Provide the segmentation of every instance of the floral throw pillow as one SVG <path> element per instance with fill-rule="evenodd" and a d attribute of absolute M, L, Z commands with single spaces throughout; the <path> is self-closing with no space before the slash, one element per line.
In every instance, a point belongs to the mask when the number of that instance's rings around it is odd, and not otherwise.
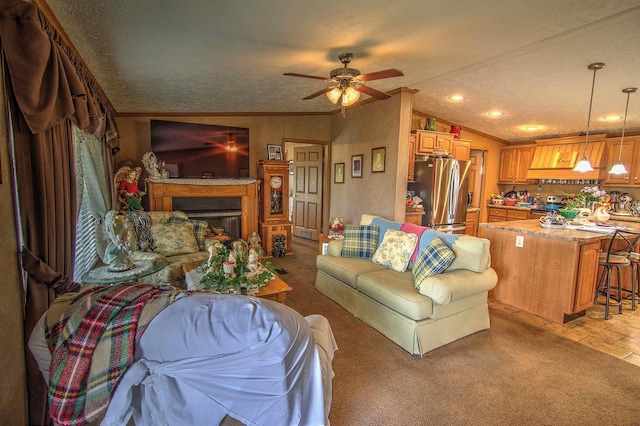
<path fill-rule="evenodd" d="M 413 268 L 414 284 L 415 289 L 419 289 L 422 282 L 427 277 L 441 273 L 455 260 L 455 254 L 440 238 L 436 237 L 420 252 Z"/>
<path fill-rule="evenodd" d="M 410 259 L 418 240 L 418 238 L 416 234 L 390 229 L 386 232 L 380 245 L 376 251 L 372 259 L 373 262 L 384 266 L 395 271 L 403 272 L 407 269 Z"/>
<path fill-rule="evenodd" d="M 194 235 L 198 244 L 199 249 L 202 251 L 207 251 L 207 249 L 205 241 L 205 237 L 209 228 L 209 223 L 203 220 L 191 219 L 186 219 L 179 217 L 173 216 L 169 219 L 168 223 L 178 223 L 191 222 L 194 226 Z"/>
<path fill-rule="evenodd" d="M 183 223 L 176 223 L 156 224 L 152 225 L 151 230 L 156 248 L 156 252 L 165 256 L 172 256 L 182 254 L 197 253 L 199 250 L 198 244 L 194 235 L 194 225 L 188 221 Z"/>
<path fill-rule="evenodd" d="M 369 225 L 345 225 L 344 238 L 340 256 L 343 257 L 348 257 L 365 258 L 370 259 L 376 251 L 380 229 L 379 226 Z"/>

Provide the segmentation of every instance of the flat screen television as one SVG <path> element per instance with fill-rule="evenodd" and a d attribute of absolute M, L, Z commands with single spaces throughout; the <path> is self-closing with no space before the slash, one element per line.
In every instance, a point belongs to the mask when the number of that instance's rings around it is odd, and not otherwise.
<path fill-rule="evenodd" d="M 249 177 L 249 129 L 236 127 L 191 123 L 157 120 L 150 120 L 150 135 L 151 149 L 159 160 L 164 162 L 171 177 L 190 178 L 244 178 Z"/>

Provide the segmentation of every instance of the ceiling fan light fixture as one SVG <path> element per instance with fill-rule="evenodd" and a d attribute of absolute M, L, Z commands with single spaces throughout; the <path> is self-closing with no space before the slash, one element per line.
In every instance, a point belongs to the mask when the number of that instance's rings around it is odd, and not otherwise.
<path fill-rule="evenodd" d="M 587 128 L 585 140 L 585 145 L 583 153 L 583 159 L 574 167 L 573 171 L 580 172 L 586 172 L 593 171 L 593 168 L 587 157 L 588 137 L 589 139 L 590 124 L 592 107 L 594 91 L 596 74 L 597 70 L 602 69 L 605 64 L 600 62 L 596 62 L 598 63 L 593 63 L 588 66 L 588 70 L 593 70 L 593 75 L 592 84 L 589 107 Z"/>
<path fill-rule="evenodd" d="M 342 92 L 338 87 L 334 87 L 331 91 L 327 92 L 327 96 L 330 101 L 334 104 L 335 104 L 339 101 L 342 96 Z"/>
<path fill-rule="evenodd" d="M 613 166 L 609 172 L 611 174 L 620 175 L 629 173 L 628 172 L 625 167 L 622 163 L 621 158 L 624 136 L 626 126 L 626 122 L 628 110 L 630 94 L 636 92 L 637 88 L 626 88 L 621 91 L 627 95 L 625 111 L 623 125 L 620 144 L 619 151 L 619 158 L 617 163 Z"/>
<path fill-rule="evenodd" d="M 360 96 L 360 92 L 356 90 L 352 87 L 349 87 L 344 90 L 344 92 L 342 100 L 342 105 L 345 106 L 350 106 L 357 102 L 359 100 Z"/>

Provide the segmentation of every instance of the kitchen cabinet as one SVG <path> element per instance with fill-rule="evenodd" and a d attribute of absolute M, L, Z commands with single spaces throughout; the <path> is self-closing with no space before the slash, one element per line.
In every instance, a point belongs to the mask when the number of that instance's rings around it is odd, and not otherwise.
<path fill-rule="evenodd" d="M 408 182 L 415 182 L 414 172 L 415 168 L 415 156 L 416 152 L 415 148 L 416 144 L 416 135 L 411 133 L 409 140 L 409 151 L 408 174 Z"/>
<path fill-rule="evenodd" d="M 474 210 L 472 211 L 467 211 L 466 216 L 465 234 L 473 236 L 477 236 L 477 227 L 479 219 L 479 210 Z"/>
<path fill-rule="evenodd" d="M 633 137 L 625 137 L 621 149 L 620 138 L 607 138 L 605 141 L 605 164 L 606 174 L 602 184 L 609 185 L 640 185 L 640 135 Z M 618 175 L 608 174 L 609 169 L 618 162 L 618 158 L 622 161 L 628 172 L 627 174 Z"/>
<path fill-rule="evenodd" d="M 502 148 L 498 183 L 508 184 L 525 183 L 532 182 L 527 179 L 527 172 L 532 160 L 535 149 L 534 145 L 529 146 L 509 147 Z"/>
<path fill-rule="evenodd" d="M 500 278 L 500 282 L 490 293 L 491 298 L 558 323 L 563 323 L 570 320 L 592 305 L 595 286 L 598 278 L 598 257 L 602 240 L 608 240 L 610 236 L 596 233 L 571 230 L 549 230 L 542 228 L 534 221 L 523 221 L 507 224 L 482 224 L 480 230 L 481 236 L 491 241 L 491 264 Z"/>
<path fill-rule="evenodd" d="M 506 221 L 507 219 L 507 209 L 494 207 L 489 207 L 488 210 L 488 222 L 499 222 Z"/>
<path fill-rule="evenodd" d="M 405 217 L 405 222 L 412 223 L 421 226 L 422 224 L 422 217 L 424 214 L 424 212 L 406 212 Z"/>
<path fill-rule="evenodd" d="M 433 152 L 434 148 L 440 146 L 451 153 L 453 147 L 454 135 L 450 133 L 426 131 L 424 130 L 416 130 L 416 154 L 429 154 Z"/>
<path fill-rule="evenodd" d="M 470 158 L 471 146 L 471 142 L 469 141 L 454 139 L 452 146 L 452 150 L 451 153 L 455 159 L 462 160 L 469 160 Z"/>

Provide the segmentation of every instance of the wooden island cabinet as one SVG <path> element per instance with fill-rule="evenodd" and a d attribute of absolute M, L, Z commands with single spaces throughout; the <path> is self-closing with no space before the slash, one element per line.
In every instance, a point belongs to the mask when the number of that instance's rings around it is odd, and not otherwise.
<path fill-rule="evenodd" d="M 609 239 L 611 235 L 577 230 L 542 228 L 538 220 L 521 220 L 508 222 L 480 224 L 480 236 L 490 240 L 491 263 L 498 276 L 498 285 L 490 292 L 490 296 L 499 301 L 558 323 L 563 323 L 581 314 L 592 305 L 598 276 L 598 258 L 602 241 Z"/>

